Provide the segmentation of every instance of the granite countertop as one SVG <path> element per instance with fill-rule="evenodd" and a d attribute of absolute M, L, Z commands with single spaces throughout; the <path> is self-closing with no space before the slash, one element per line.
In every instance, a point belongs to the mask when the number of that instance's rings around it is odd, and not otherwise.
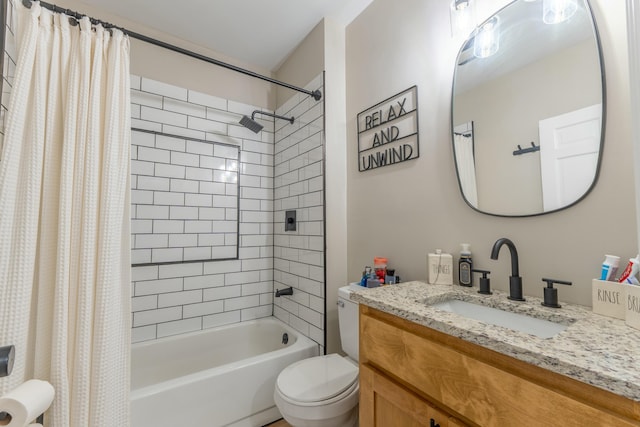
<path fill-rule="evenodd" d="M 587 307 L 562 303 L 560 309 L 548 308 L 541 305 L 542 298 L 526 296 L 526 302 L 515 302 L 508 300 L 506 293 L 494 290 L 492 295 L 485 296 L 477 293 L 477 288 L 466 288 L 454 285 L 432 285 L 415 281 L 369 289 L 352 285 L 351 300 L 394 315 L 546 369 L 631 399 L 640 403 L 640 331 L 629 327 L 621 320 L 595 314 Z M 565 330 L 550 338 L 541 338 L 528 334 L 466 318 L 456 314 L 430 307 L 429 304 L 445 301 L 452 297 L 539 318 L 569 325 Z"/>

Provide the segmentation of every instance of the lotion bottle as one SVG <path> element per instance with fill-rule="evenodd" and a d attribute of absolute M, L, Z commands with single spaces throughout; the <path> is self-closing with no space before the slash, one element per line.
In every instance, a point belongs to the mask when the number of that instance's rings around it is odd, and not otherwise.
<path fill-rule="evenodd" d="M 468 287 L 472 287 L 472 260 L 470 248 L 470 244 L 466 243 L 462 243 L 461 247 L 458 273 L 459 285 Z"/>

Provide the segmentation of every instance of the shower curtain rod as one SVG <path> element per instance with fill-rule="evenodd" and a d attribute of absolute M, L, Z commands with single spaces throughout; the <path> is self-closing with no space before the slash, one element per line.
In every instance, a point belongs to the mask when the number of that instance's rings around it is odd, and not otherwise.
<path fill-rule="evenodd" d="M 152 38 L 106 22 L 101 20 L 89 17 L 93 24 L 100 24 L 107 28 L 117 28 L 130 37 L 197 59 L 219 66 L 256 78 L 296 91 L 306 94 L 318 101 L 322 98 L 322 94 L 320 90 L 310 91 L 257 73 L 207 56 L 172 45 L 157 39 Z M 43 1 L 39 1 L 41 6 L 56 13 L 63 13 L 72 17 L 78 20 L 86 15 L 67 9 Z M 25 7 L 30 8 L 32 4 L 32 0 L 21 0 Z"/>

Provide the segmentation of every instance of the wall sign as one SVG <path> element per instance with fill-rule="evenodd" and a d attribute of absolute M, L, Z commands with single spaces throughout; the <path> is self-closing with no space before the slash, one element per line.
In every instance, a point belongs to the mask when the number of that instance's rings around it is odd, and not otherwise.
<path fill-rule="evenodd" d="M 417 94 L 417 85 L 406 90 L 373 106 L 357 115 L 358 138 L 358 153 L 359 171 L 365 171 L 414 159 L 419 157 Z"/>

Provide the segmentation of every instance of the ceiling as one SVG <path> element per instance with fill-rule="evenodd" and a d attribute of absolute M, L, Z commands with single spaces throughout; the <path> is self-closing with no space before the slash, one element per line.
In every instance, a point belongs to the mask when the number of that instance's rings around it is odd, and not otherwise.
<path fill-rule="evenodd" d="M 184 0 L 177 1 L 159 0 L 152 2 L 148 0 L 82 0 L 86 3 L 93 5 L 106 11 L 151 28 L 161 31 L 252 65 L 275 71 L 295 48 L 324 17 L 332 17 L 346 25 L 362 11 L 372 0 Z"/>

